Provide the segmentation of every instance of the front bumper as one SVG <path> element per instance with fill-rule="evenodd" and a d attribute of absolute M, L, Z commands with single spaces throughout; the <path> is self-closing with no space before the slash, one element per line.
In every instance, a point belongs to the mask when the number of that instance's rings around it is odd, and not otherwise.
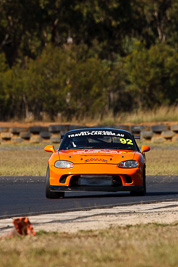
<path fill-rule="evenodd" d="M 68 191 L 109 191 L 115 192 L 116 191 L 130 191 L 141 188 L 143 184 L 142 172 L 143 172 L 141 168 L 125 169 L 120 168 L 114 164 L 75 164 L 74 168 L 70 169 L 59 169 L 53 166 L 54 165 L 49 165 L 50 173 L 50 190 Z M 103 179 L 104 182 L 105 176 L 112 176 L 114 180 L 115 178 L 120 180 L 114 184 L 113 183 L 109 184 L 102 183 L 98 185 L 97 183 L 93 185 L 94 184 L 73 183 L 74 179 L 81 178 L 83 176 L 96 176 L 96 181 L 99 177 L 99 180 Z"/>

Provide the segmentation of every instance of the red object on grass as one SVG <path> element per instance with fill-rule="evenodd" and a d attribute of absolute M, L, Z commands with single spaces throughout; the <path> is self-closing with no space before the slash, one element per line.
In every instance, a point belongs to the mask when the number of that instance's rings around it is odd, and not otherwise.
<path fill-rule="evenodd" d="M 21 217 L 23 218 L 18 218 L 13 220 L 13 223 L 18 234 L 23 235 L 36 235 L 35 231 L 34 231 L 33 227 L 28 218 L 29 217 Z"/>

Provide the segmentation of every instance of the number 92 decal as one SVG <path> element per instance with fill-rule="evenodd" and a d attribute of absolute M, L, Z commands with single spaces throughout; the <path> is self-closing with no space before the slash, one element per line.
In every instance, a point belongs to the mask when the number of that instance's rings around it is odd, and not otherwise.
<path fill-rule="evenodd" d="M 133 145 L 133 141 L 130 139 L 120 138 L 120 142 L 123 144 Z"/>

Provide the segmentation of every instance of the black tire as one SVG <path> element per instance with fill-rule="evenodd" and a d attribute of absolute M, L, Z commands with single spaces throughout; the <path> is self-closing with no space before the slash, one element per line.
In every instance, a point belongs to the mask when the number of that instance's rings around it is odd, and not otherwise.
<path fill-rule="evenodd" d="M 67 125 L 50 125 L 48 131 L 49 129 L 49 132 L 53 133 L 57 133 L 64 134 L 69 130 L 69 126 Z"/>
<path fill-rule="evenodd" d="M 53 199 L 64 198 L 64 192 L 51 192 L 49 186 L 50 184 L 49 183 L 50 173 L 49 166 L 47 167 L 46 178 L 46 198 Z"/>
<path fill-rule="evenodd" d="M 151 131 L 142 131 L 141 134 L 141 138 L 150 140 L 153 136 L 155 134 Z"/>
<path fill-rule="evenodd" d="M 164 131 L 168 130 L 168 126 L 166 125 L 153 125 L 151 128 L 152 131 L 156 133 L 162 133 L 160 132 Z"/>
<path fill-rule="evenodd" d="M 27 132 L 28 130 L 28 128 L 26 127 L 12 127 L 11 129 L 10 127 L 10 132 L 14 134 L 18 134 L 22 132 Z"/>
<path fill-rule="evenodd" d="M 131 133 L 134 134 L 140 134 L 140 132 L 145 130 L 146 128 L 146 126 L 142 125 L 136 125 L 138 126 L 134 125 L 136 126 L 131 126 L 130 129 Z"/>
<path fill-rule="evenodd" d="M 132 196 L 145 196 L 146 194 L 146 178 L 145 169 L 144 167 L 143 174 L 143 185 L 142 189 L 136 190 L 135 191 L 131 191 L 130 194 Z"/>
<path fill-rule="evenodd" d="M 171 126 L 171 130 L 178 133 L 178 124 L 173 125 Z"/>
<path fill-rule="evenodd" d="M 37 126 L 33 126 L 29 127 L 30 134 L 31 133 L 36 134 L 38 134 L 43 131 L 47 131 L 49 129 L 47 127 Z"/>
<path fill-rule="evenodd" d="M 21 132 L 20 135 L 21 138 L 27 140 L 29 140 L 31 136 L 31 133 L 29 132 Z"/>
<path fill-rule="evenodd" d="M 51 137 L 51 133 L 47 131 L 42 131 L 41 133 L 40 131 L 40 136 L 44 139 L 49 139 Z"/>

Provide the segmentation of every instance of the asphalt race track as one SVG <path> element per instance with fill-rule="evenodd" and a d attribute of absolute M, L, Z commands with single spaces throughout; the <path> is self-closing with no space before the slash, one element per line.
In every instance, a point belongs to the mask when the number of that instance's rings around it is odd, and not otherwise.
<path fill-rule="evenodd" d="M 123 205 L 125 205 L 156 202 L 174 200 L 178 200 L 178 176 L 147 176 L 147 196 L 130 196 L 128 192 L 108 193 L 104 192 L 84 192 L 66 193 L 66 194 L 64 199 L 46 199 L 45 194 L 45 177 L 12 177 L 0 176 L 0 218 L 4 218 L 16 216 L 22 216 L 47 213 L 60 212 L 87 209 L 108 207 Z"/>

